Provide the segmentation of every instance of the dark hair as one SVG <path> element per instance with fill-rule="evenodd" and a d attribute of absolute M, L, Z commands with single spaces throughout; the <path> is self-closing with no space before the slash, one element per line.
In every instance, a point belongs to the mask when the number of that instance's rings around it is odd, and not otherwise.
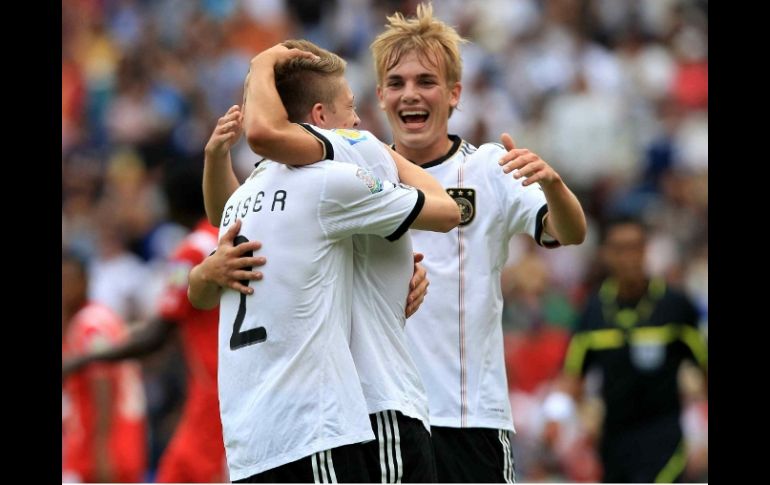
<path fill-rule="evenodd" d="M 189 228 L 193 227 L 205 214 L 202 190 L 202 180 L 203 164 L 198 160 L 186 159 L 170 163 L 166 166 L 162 186 L 167 199 L 170 218 L 175 221 Z"/>
<path fill-rule="evenodd" d="M 630 214 L 615 214 L 606 219 L 601 226 L 600 237 L 600 241 L 602 244 L 606 242 L 607 236 L 612 228 L 622 225 L 633 225 L 638 226 L 645 237 L 648 231 L 647 224 L 638 216 Z"/>

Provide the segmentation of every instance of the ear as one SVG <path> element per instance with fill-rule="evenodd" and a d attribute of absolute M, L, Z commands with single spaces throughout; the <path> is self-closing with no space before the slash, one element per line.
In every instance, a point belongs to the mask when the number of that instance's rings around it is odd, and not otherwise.
<path fill-rule="evenodd" d="M 378 99 L 378 104 L 380 109 L 384 111 L 385 111 L 385 104 L 383 96 L 383 92 L 381 87 L 379 84 L 376 88 L 376 92 Z"/>
<path fill-rule="evenodd" d="M 311 123 L 316 126 L 323 128 L 325 128 L 324 124 L 326 119 L 324 111 L 324 107 L 322 103 L 315 103 L 311 109 L 310 115 Z"/>
<path fill-rule="evenodd" d="M 450 91 L 450 98 L 449 103 L 452 108 L 456 108 L 459 102 L 460 97 L 462 89 L 462 83 L 458 81 L 454 83 L 454 85 Z"/>

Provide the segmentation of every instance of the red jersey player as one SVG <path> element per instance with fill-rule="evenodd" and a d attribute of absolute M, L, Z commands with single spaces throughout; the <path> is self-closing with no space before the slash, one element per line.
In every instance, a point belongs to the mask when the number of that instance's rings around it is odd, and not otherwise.
<path fill-rule="evenodd" d="M 91 482 L 138 482 L 142 480 L 146 465 L 145 404 L 139 371 L 135 363 L 124 362 L 119 364 L 103 364 L 92 366 L 64 382 L 63 423 L 63 479 Z M 127 332 L 126 326 L 119 316 L 105 306 L 87 301 L 86 293 L 87 283 L 85 266 L 72 254 L 62 254 L 62 352 L 64 356 L 92 351 L 114 345 L 125 339 Z"/>

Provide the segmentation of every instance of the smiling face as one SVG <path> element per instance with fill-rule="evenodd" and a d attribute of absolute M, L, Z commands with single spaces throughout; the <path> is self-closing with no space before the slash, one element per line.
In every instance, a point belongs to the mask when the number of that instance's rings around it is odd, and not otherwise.
<path fill-rule="evenodd" d="M 397 150 L 415 163 L 424 163 L 443 156 L 451 146 L 451 141 L 447 138 L 450 110 L 456 107 L 459 101 L 461 86 L 460 82 L 448 83 L 443 58 L 435 57 L 435 63 L 414 51 L 403 55 L 394 66 L 386 71 L 377 88 L 380 108 L 385 111 L 392 130 Z"/>

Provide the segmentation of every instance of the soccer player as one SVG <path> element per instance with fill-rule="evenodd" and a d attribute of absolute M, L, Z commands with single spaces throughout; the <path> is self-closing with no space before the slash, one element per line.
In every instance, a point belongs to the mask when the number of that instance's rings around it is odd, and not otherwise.
<path fill-rule="evenodd" d="M 386 482 L 435 482 L 434 462 L 429 437 L 427 401 L 417 370 L 407 351 L 403 331 L 405 323 L 404 306 L 412 259 L 411 242 L 408 237 L 392 242 L 377 237 L 357 236 L 353 239 L 355 251 L 352 330 L 350 346 L 363 388 L 376 441 L 365 445 L 371 478 Z M 368 132 L 351 130 L 327 130 L 323 128 L 357 125 L 352 94 L 344 78 L 344 61 L 337 56 L 306 41 L 288 41 L 256 57 L 253 61 L 246 94 L 245 127 L 250 144 L 256 152 L 289 164 L 311 163 L 324 156 L 370 168 L 375 174 L 384 178 L 401 177 L 401 181 L 426 189 L 426 199 L 433 197 L 442 201 L 458 216 L 457 209 L 438 184 L 425 185 L 425 172 L 397 155 L 398 169 L 391 151 Z M 318 54 L 319 60 L 298 59 L 281 64 L 282 53 L 289 46 Z M 289 121 L 310 121 L 315 126 L 294 124 Z"/>
<path fill-rule="evenodd" d="M 63 452 L 62 477 L 68 481 L 97 482 L 141 482 L 146 465 L 145 418 L 145 401 L 139 370 L 134 362 L 124 362 L 119 364 L 102 364 L 93 366 L 64 380 L 63 405 Z M 118 344 L 127 337 L 127 326 L 118 315 L 105 306 L 87 301 L 87 274 L 83 261 L 73 253 L 62 252 L 62 357 L 88 352 Z"/>
<path fill-rule="evenodd" d="M 514 430 L 508 396 L 503 353 L 501 271 L 507 258 L 509 240 L 516 234 L 529 234 L 540 246 L 551 247 L 582 242 L 587 231 L 582 207 L 556 171 L 533 151 L 516 147 L 507 133 L 502 136 L 504 146 L 490 142 L 477 147 L 448 132 L 448 120 L 459 101 L 462 89 L 459 45 L 463 40 L 453 28 L 432 17 L 432 6 L 419 4 L 414 19 L 398 14 L 388 17 L 386 28 L 371 45 L 376 70 L 378 103 L 385 112 L 393 134 L 395 150 L 436 177 L 462 210 L 462 223 L 447 234 L 411 231 L 415 250 L 424 253 L 433 296 L 426 298 L 419 312 L 412 317 L 406 329 L 410 352 L 418 367 L 428 395 L 431 427 L 439 482 L 513 482 L 514 466 L 509 437 Z"/>
<path fill-rule="evenodd" d="M 673 483 L 681 480 L 686 464 L 686 455 L 680 422 L 681 406 L 677 375 L 684 360 L 690 360 L 707 370 L 707 349 L 703 338 L 697 328 L 698 314 L 693 304 L 682 292 L 667 285 L 663 279 L 648 276 L 644 268 L 646 240 L 646 229 L 640 220 L 623 216 L 608 221 L 603 232 L 601 254 L 609 275 L 597 292 L 592 295 L 578 323 L 566 355 L 564 369 L 566 390 L 579 400 L 583 375 L 595 368 L 601 373 L 601 394 L 605 409 L 599 449 L 604 472 L 603 482 L 628 482 Z"/>
<path fill-rule="evenodd" d="M 201 174 L 191 166 L 168 172 L 166 185 L 171 208 L 180 222 L 193 229 L 174 251 L 168 264 L 165 290 L 161 297 L 158 315 L 136 331 L 126 340 L 114 346 L 70 358 L 63 363 L 63 374 L 71 373 L 93 362 L 114 361 L 143 356 L 158 350 L 178 332 L 182 340 L 187 371 L 186 398 L 183 410 L 172 439 L 161 457 L 155 481 L 161 483 L 202 483 L 221 482 L 227 478 L 217 391 L 217 347 L 218 309 L 198 310 L 192 307 L 187 297 L 187 277 L 191 268 L 199 263 L 217 247 L 217 229 L 206 220 L 201 195 Z M 227 130 L 215 130 L 205 148 L 206 158 L 229 157 L 229 150 L 240 127 L 238 123 Z M 250 266 L 258 265 L 264 260 L 255 258 L 239 264 Z M 255 249 L 253 243 L 237 248 L 241 252 Z"/>
<path fill-rule="evenodd" d="M 420 173 L 422 190 L 391 183 L 356 165 L 323 159 L 355 157 L 351 142 L 336 133 L 327 132 L 327 145 L 298 125 L 292 125 L 315 152 L 307 162 L 324 161 L 297 168 L 263 160 L 248 179 L 226 202 L 219 232 L 226 234 L 241 224 L 239 240 L 260 238 L 269 265 L 264 268 L 265 277 L 249 296 L 226 291 L 222 295 L 220 335 L 220 401 L 226 449 L 232 479 L 252 482 L 276 480 L 311 481 L 346 480 L 369 481 L 369 474 L 360 446 L 346 446 L 370 440 L 373 436 L 362 389 L 350 352 L 351 324 L 353 253 L 352 234 L 370 234 L 396 241 L 412 226 L 447 231 L 460 220 L 456 208 L 437 183 Z M 216 304 L 220 287 L 206 282 L 206 266 L 217 254 L 191 271 L 190 299 L 197 305 Z M 322 107 L 322 116 L 336 121 L 335 126 L 351 126 L 357 122 L 353 108 Z M 257 57 L 253 62 L 273 67 L 281 57 L 302 55 L 300 51 L 278 46 Z M 412 267 L 410 250 L 403 284 L 405 296 Z M 329 86 L 334 95 L 345 93 L 346 81 Z M 250 134 L 249 115 L 250 100 L 246 110 L 246 131 Z M 405 298 L 401 298 L 399 312 L 403 316 Z M 390 463 L 394 474 L 401 465 Z M 291 148 L 284 148 L 291 154 L 299 153 Z M 345 80 L 337 73 L 333 80 Z"/>

